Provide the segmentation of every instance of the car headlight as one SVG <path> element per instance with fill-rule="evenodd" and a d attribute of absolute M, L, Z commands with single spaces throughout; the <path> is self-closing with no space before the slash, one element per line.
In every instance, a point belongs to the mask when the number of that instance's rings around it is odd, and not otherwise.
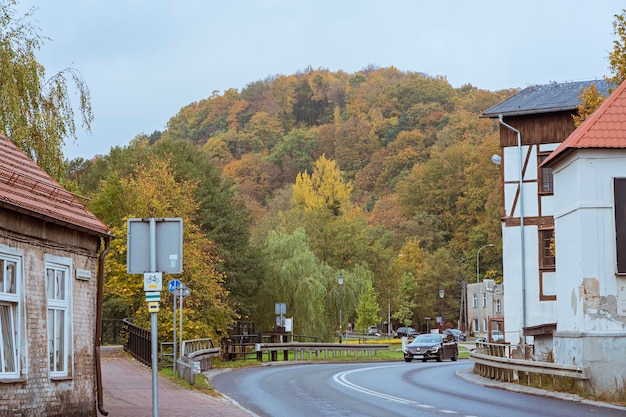
<path fill-rule="evenodd" d="M 433 353 L 438 351 L 440 348 L 440 346 L 433 346 L 431 349 L 431 350 Z"/>

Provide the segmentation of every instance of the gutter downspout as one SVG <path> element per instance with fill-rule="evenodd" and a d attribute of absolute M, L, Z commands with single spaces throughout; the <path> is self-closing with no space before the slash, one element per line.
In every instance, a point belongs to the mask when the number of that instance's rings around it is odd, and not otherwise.
<path fill-rule="evenodd" d="M 97 281 L 96 329 L 95 334 L 95 353 L 97 400 L 98 410 L 102 415 L 107 416 L 109 412 L 103 409 L 103 397 L 102 374 L 101 358 L 102 318 L 103 297 L 104 269 L 105 259 L 110 250 L 111 236 L 104 237 L 105 246 L 100 254 L 98 262 Z"/>
<path fill-rule="evenodd" d="M 520 192 L 519 203 L 520 229 L 521 255 L 521 273 L 522 295 L 522 335 L 525 345 L 525 338 L 523 335 L 523 328 L 526 327 L 526 287 L 525 283 L 526 279 L 525 256 L 525 244 L 524 221 L 524 203 L 523 180 L 523 165 L 522 158 L 521 135 L 520 131 L 504 122 L 502 114 L 499 114 L 499 120 L 500 124 L 516 133 L 517 135 L 518 160 L 519 166 L 519 188 Z"/>

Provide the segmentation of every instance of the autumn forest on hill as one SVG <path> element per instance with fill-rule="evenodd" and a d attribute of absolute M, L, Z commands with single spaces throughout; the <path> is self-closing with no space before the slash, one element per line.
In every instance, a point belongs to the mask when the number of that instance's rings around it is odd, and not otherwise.
<path fill-rule="evenodd" d="M 499 150 L 497 121 L 478 118 L 482 111 L 513 94 L 514 90 L 490 92 L 467 85 L 455 89 L 443 78 L 389 68 L 369 67 L 353 74 L 310 68 L 296 74 L 271 77 L 191 103 L 172 116 L 165 131 L 138 135 L 127 146 L 111 148 L 110 153 L 91 160 L 69 160 L 65 183 L 78 193 L 91 198 L 89 206 L 115 233 L 106 273 L 105 319 L 130 317 L 138 323 L 148 323 L 141 277 L 125 274 L 125 219 L 137 217 L 182 217 L 185 224 L 183 274 L 177 277 L 193 291 L 184 305 L 186 337 L 223 337 L 236 320 L 252 320 L 259 331 L 274 327 L 274 303 L 287 303 L 287 317 L 293 317 L 295 334 L 320 336 L 329 341 L 338 330 L 339 290 L 337 275 L 346 277 L 342 290 L 344 329 L 350 321 L 360 330 L 386 322 L 389 307 L 393 326 L 410 325 L 422 329 L 426 318 L 440 316 L 439 290 L 444 289 L 444 316 L 454 325 L 459 318 L 462 282 L 475 282 L 476 249 L 490 242 L 496 247 L 480 255 L 483 276 L 501 280 L 501 198 L 499 168 L 489 161 Z M 162 329 L 171 327 L 171 316 L 161 313 Z"/>

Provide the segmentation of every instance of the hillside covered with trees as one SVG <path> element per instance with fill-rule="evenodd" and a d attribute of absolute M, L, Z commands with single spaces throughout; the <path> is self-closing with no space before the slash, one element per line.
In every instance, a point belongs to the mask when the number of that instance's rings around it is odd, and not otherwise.
<path fill-rule="evenodd" d="M 394 326 L 410 324 L 422 328 L 425 317 L 440 316 L 439 289 L 445 289 L 445 317 L 454 323 L 458 320 L 462 281 L 474 282 L 476 249 L 487 242 L 499 247 L 501 198 L 498 167 L 490 163 L 491 155 L 499 151 L 497 124 L 479 117 L 481 111 L 511 95 L 514 91 L 487 92 L 468 85 L 455 89 L 443 78 L 390 68 L 367 68 L 354 74 L 309 68 L 295 75 L 273 77 L 251 83 L 240 91 L 232 89 L 186 106 L 170 119 L 165 131 L 135 137 L 128 146 L 113 148 L 107 156 L 69 162 L 67 180 L 81 194 L 92 198 L 90 208 L 122 237 L 127 217 L 182 217 L 186 220 L 185 271 L 181 278 L 193 292 L 185 309 L 193 324 L 188 331 L 219 336 L 238 318 L 254 321 L 260 330 L 274 327 L 274 302 L 287 303 L 287 315 L 294 318 L 295 333 L 329 337 L 338 330 L 339 290 L 336 277 L 341 273 L 346 277 L 343 289 L 344 329 L 348 321 L 381 325 L 390 309 Z M 107 276 L 106 316 L 147 319 L 138 278 L 124 274 L 125 249 L 123 239 L 116 239 Z M 501 279 L 500 252 L 486 251 L 482 260 L 486 277 Z"/>
<path fill-rule="evenodd" d="M 496 245 L 481 255 L 481 278 L 501 279 L 501 194 L 499 168 L 490 162 L 491 155 L 499 151 L 497 122 L 479 118 L 480 112 L 514 94 L 514 90 L 489 92 L 467 85 L 454 89 L 445 78 L 391 68 L 368 67 L 355 73 L 309 68 L 292 75 L 279 75 L 252 82 L 241 90 L 231 89 L 185 106 L 169 120 L 166 130 L 136 136 L 127 146 L 114 148 L 105 156 L 61 162 L 63 141 L 76 136 L 74 107 L 69 99 L 72 86 L 79 101 L 77 108 L 83 126 L 89 131 L 93 117 L 89 90 L 79 71 L 71 68 L 49 77 L 35 55 L 45 39 L 27 19 L 15 15 L 15 0 L 0 1 L 0 130 L 66 188 L 89 199 L 89 208 L 115 232 L 106 273 L 105 319 L 130 317 L 140 325 L 148 322 L 140 276 L 126 274 L 126 219 L 137 217 L 181 217 L 184 221 L 184 273 L 179 277 L 192 291 L 185 303 L 185 337 L 223 337 L 238 319 L 254 321 L 257 329 L 271 329 L 274 324 L 274 302 L 287 303 L 287 316 L 294 317 L 294 333 L 330 338 L 337 332 L 341 293 L 344 324 L 355 322 L 358 330 L 385 322 L 390 311 L 394 328 L 406 324 L 424 330 L 425 318 L 440 316 L 439 289 L 445 290 L 444 315 L 448 321 L 457 324 L 463 283 L 475 281 L 476 250 L 487 243 Z M 609 56 L 610 82 L 621 84 L 626 73 L 626 10 L 614 20 L 615 47 Z M 578 124 L 602 102 L 593 89 L 582 93 Z M 160 314 L 161 329 L 171 329 L 171 315 Z M 337 280 L 339 273 L 346 277 L 341 292 Z M 164 293 L 164 303 L 172 302 L 168 293 Z"/>

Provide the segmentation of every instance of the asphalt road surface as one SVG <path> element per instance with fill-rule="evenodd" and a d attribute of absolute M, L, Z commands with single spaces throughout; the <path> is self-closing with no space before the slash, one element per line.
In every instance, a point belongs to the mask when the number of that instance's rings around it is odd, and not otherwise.
<path fill-rule="evenodd" d="M 494 417 L 535 417 L 539 416 L 556 417 L 625 417 L 624 408 L 603 407 L 600 403 L 588 403 L 549 398 L 481 386 L 467 382 L 456 375 L 457 371 L 473 367 L 472 363 L 465 360 L 455 362 L 414 362 L 410 363 L 398 362 L 344 364 L 310 364 L 245 368 L 215 376 L 212 380 L 212 386 L 258 416 L 282 417 L 335 416 L 404 416 L 419 417 L 423 416 Z"/>

